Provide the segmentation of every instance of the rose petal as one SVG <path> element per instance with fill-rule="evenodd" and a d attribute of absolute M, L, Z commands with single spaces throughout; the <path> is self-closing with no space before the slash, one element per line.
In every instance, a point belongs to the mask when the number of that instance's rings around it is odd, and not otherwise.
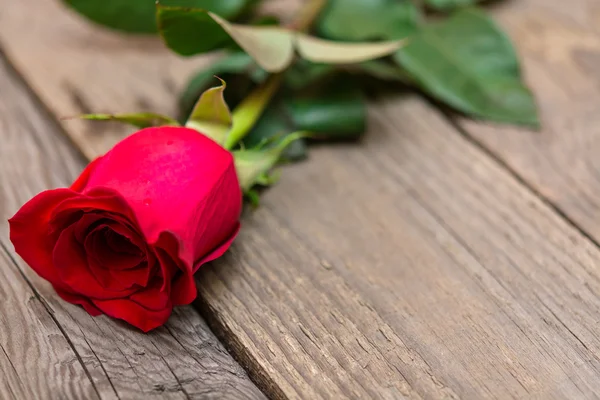
<path fill-rule="evenodd" d="M 187 304 L 191 303 L 195 298 L 197 293 L 193 274 L 192 264 L 184 260 L 190 256 L 181 251 L 181 242 L 170 232 L 163 232 L 155 244 L 156 249 L 164 251 L 164 253 L 158 251 L 157 254 L 161 267 L 170 269 L 176 266 L 177 270 L 170 272 L 170 276 L 174 277 L 172 282 L 170 282 L 171 290 L 171 299 L 174 305 Z M 163 272 L 165 275 L 169 272 Z"/>
<path fill-rule="evenodd" d="M 54 288 L 59 296 L 64 300 L 70 303 L 82 306 L 90 315 L 95 316 L 101 315 L 102 313 L 90 300 L 86 298 L 66 291 L 59 288 L 55 286 Z"/>
<path fill-rule="evenodd" d="M 187 274 L 191 274 L 191 268 L 186 267 L 186 264 L 178 257 L 179 249 L 179 243 L 176 237 L 169 232 L 165 232 L 159 236 L 159 240 L 154 245 L 154 253 L 156 257 L 158 265 L 160 269 L 160 274 L 163 280 L 163 286 L 161 290 L 170 292 L 171 286 L 171 281 L 176 274 L 187 270 Z"/>
<path fill-rule="evenodd" d="M 126 201 L 122 199 L 120 195 L 113 190 L 100 187 L 98 188 L 92 188 L 83 195 L 64 201 L 58 205 L 52 214 L 53 220 L 61 220 L 67 218 L 76 210 L 80 213 L 85 213 L 77 224 L 76 236 L 79 241 L 84 241 L 83 237 L 86 235 L 86 223 L 92 224 L 101 222 L 110 225 L 111 228 L 127 238 L 131 242 L 138 246 L 141 250 L 146 248 L 145 242 L 138 233 L 137 222 Z M 104 264 L 104 260 L 99 260 L 100 264 Z M 140 263 L 136 263 L 130 267 L 134 267 Z M 97 254 L 103 254 L 104 252 L 98 251 Z"/>
<path fill-rule="evenodd" d="M 80 193 L 84 190 L 93 171 L 98 164 L 102 157 L 98 157 L 89 163 L 79 176 L 73 183 L 71 186 L 71 190 Z"/>
<path fill-rule="evenodd" d="M 112 248 L 125 253 L 129 253 L 133 255 L 143 255 L 146 251 L 147 245 L 143 239 L 138 233 L 131 230 L 129 226 L 121 223 L 117 220 L 114 220 L 109 223 L 107 223 L 111 230 L 116 234 L 126 239 L 126 242 L 118 243 L 109 243 L 109 245 L 117 245 Z"/>
<path fill-rule="evenodd" d="M 92 300 L 96 307 L 111 317 L 121 319 L 138 328 L 145 332 L 147 332 L 164 324 L 168 319 L 172 311 L 172 305 L 167 296 L 155 287 L 145 291 L 135 294 L 135 300 L 131 298 L 116 299 L 110 300 Z"/>
<path fill-rule="evenodd" d="M 241 200 L 230 196 L 235 191 L 232 186 L 236 183 L 228 179 L 220 179 L 211 191 L 198 211 L 196 216 L 197 224 L 197 229 L 194 235 L 195 250 L 193 262 L 206 257 L 210 253 L 215 249 L 221 248 L 223 243 L 231 243 L 230 238 L 235 236 L 239 229 L 239 213 L 241 209 Z M 223 254 L 227 247 L 220 253 Z M 232 165 L 233 172 L 236 173 Z M 229 210 L 235 210 L 233 213 Z"/>
<path fill-rule="evenodd" d="M 149 287 L 130 296 L 130 299 L 147 309 L 154 311 L 159 311 L 171 306 L 171 304 L 168 293 L 161 290 L 161 280 L 155 279 Z"/>
<path fill-rule="evenodd" d="M 14 246 L 16 251 L 38 275 L 56 285 L 61 285 L 60 279 L 52 261 L 52 254 L 56 238 L 49 234 L 49 221 L 54 208 L 65 200 L 77 195 L 69 189 L 56 189 L 42 192 L 28 202 L 9 220 L 10 230 L 10 239 Z"/>
<path fill-rule="evenodd" d="M 137 254 L 125 253 L 117 253 L 107 242 L 106 231 L 114 232 L 111 227 L 116 224 L 107 222 L 95 227 L 87 236 L 84 242 L 86 252 L 88 260 L 93 259 L 102 269 L 119 270 L 124 270 L 136 268 L 144 259 L 143 254 L 139 248 Z"/>
<path fill-rule="evenodd" d="M 107 290 L 114 292 L 119 292 L 131 290 L 134 291 L 137 289 L 145 287 L 149 279 L 148 267 L 146 262 L 142 262 L 135 269 L 121 270 L 112 270 L 109 268 L 105 268 L 93 258 L 89 258 L 89 267 L 90 271 L 101 286 Z"/>
<path fill-rule="evenodd" d="M 204 264 L 214 260 L 222 256 L 229 248 L 238 234 L 240 229 L 241 225 L 238 223 L 233 232 L 228 239 L 218 246 L 211 252 L 209 253 L 197 262 L 194 267 L 194 273 Z"/>
<path fill-rule="evenodd" d="M 52 220 L 60 220 L 64 214 L 69 215 L 76 211 L 78 212 L 104 215 L 110 219 L 117 220 L 131 227 L 133 231 L 141 232 L 138 227 L 136 218 L 126 201 L 114 190 L 99 187 L 88 190 L 86 194 L 72 197 L 61 202 L 54 210 L 51 217 Z"/>
<path fill-rule="evenodd" d="M 116 254 L 134 256 L 140 257 L 142 253 L 141 249 L 133 244 L 127 237 L 118 233 L 112 228 L 104 233 L 105 237 L 106 246 Z"/>
<path fill-rule="evenodd" d="M 148 281 L 148 268 L 145 262 L 141 264 L 138 268 L 127 270 L 113 270 L 103 268 L 93 262 L 90 264 L 90 269 L 99 282 L 105 289 L 116 292 L 131 290 L 135 291 L 146 286 Z"/>
<path fill-rule="evenodd" d="M 84 215 L 83 211 L 79 210 L 66 210 L 56 217 L 53 212 L 49 221 L 48 228 L 49 232 L 57 238 L 62 230 L 69 226 L 77 223 Z M 59 204 L 57 208 L 61 205 Z"/>
<path fill-rule="evenodd" d="M 129 241 L 126 236 L 134 238 L 135 234 L 113 221 L 104 220 L 102 224 L 97 226 L 87 236 L 85 240 L 85 249 L 90 270 L 101 286 L 110 291 L 122 291 L 146 286 L 151 276 L 151 269 L 147 261 L 147 257 L 140 248 L 135 247 L 136 254 L 130 254 L 135 251 L 130 248 L 124 253 L 117 253 L 107 241 L 106 232 L 111 232 L 115 235 L 122 235 L 123 240 Z M 120 234 L 114 233 L 116 229 Z M 128 243 L 133 247 L 135 245 Z"/>
<path fill-rule="evenodd" d="M 74 234 L 76 239 L 79 243 L 83 244 L 89 232 L 93 231 L 97 225 L 103 223 L 105 219 L 103 215 L 96 213 L 88 213 L 83 215 L 75 224 L 74 229 Z"/>
<path fill-rule="evenodd" d="M 200 267 L 201 265 L 214 260 L 223 255 L 231 245 L 238 233 L 240 228 L 239 222 L 235 229 L 228 239 L 214 249 L 204 257 L 195 263 L 193 271 L 184 270 L 182 274 L 177 277 L 172 283 L 172 292 L 171 299 L 174 305 L 179 305 L 190 304 L 197 297 L 197 290 L 195 281 L 193 275 Z"/>
<path fill-rule="evenodd" d="M 101 233 L 89 234 L 86 244 L 87 259 L 90 272 L 96 279 L 100 285 L 107 290 L 114 292 L 119 292 L 139 288 L 146 286 L 149 279 L 149 275 L 147 262 L 140 256 L 133 258 L 129 255 L 125 256 L 114 254 L 109 250 L 104 252 L 100 259 L 97 254 L 103 250 L 90 250 L 90 242 L 94 242 L 94 237 L 101 236 Z M 112 258 L 108 255 L 112 253 Z"/>
<path fill-rule="evenodd" d="M 103 287 L 92 273 L 89 268 L 86 255 L 83 247 L 76 239 L 74 233 L 74 226 L 70 226 L 61 233 L 52 254 L 53 262 L 56 267 L 61 282 L 70 287 L 72 292 L 93 298 L 106 299 L 125 297 L 133 293 L 136 289 L 118 290 L 111 290 Z"/>

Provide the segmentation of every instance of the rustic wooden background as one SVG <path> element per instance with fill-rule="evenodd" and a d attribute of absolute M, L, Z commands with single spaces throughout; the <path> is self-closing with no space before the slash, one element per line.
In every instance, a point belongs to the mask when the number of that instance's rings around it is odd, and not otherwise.
<path fill-rule="evenodd" d="M 87 112 L 151 111 L 174 114 L 176 94 L 187 78 L 206 59 L 180 59 L 167 52 L 158 40 L 123 37 L 92 26 L 51 0 L 0 0 L 0 204 L 0 398 L 34 399 L 251 398 L 508 399 L 600 399 L 600 3 L 596 0 L 511 0 L 493 6 L 493 13 L 513 38 L 524 61 L 526 77 L 539 99 L 544 129 L 538 133 L 483 124 L 442 113 L 417 94 L 407 94 L 370 105 L 369 131 L 362 143 L 315 148 L 307 162 L 285 168 L 281 183 L 265 193 L 261 208 L 244 216 L 242 234 L 227 256 L 198 273 L 199 299 L 195 305 L 178 309 L 165 327 L 145 335 L 106 317 L 91 318 L 80 308 L 65 303 L 16 256 L 8 239 L 7 220 L 26 200 L 43 189 L 68 185 L 91 157 L 101 154 L 128 131 L 115 126 L 72 121 L 57 122 L 57 118 Z"/>

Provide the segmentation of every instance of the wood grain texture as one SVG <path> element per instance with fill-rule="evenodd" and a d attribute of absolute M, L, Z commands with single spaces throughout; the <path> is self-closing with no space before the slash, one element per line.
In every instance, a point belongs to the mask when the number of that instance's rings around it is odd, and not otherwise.
<path fill-rule="evenodd" d="M 146 399 L 150 398 L 185 399 L 264 399 L 262 394 L 214 336 L 198 313 L 191 306 L 178 308 L 167 325 L 146 336 L 126 324 L 104 317 L 93 318 L 82 309 L 60 300 L 49 284 L 41 279 L 16 256 L 8 237 L 7 219 L 27 200 L 43 189 L 69 185 L 85 164 L 84 160 L 72 147 L 51 118 L 40 110 L 40 104 L 34 101 L 25 88 L 0 60 L 0 174 L 0 398 L 31 399 Z"/>
<path fill-rule="evenodd" d="M 38 398 L 51 399 L 53 393 L 61 393 L 65 399 L 78 399 L 82 398 L 99 399 L 98 394 L 84 367 L 79 361 L 76 353 L 58 326 L 51 312 L 46 306 L 43 299 L 39 298 L 19 272 L 5 248 L 0 248 L 0 399 L 29 399 Z"/>
<path fill-rule="evenodd" d="M 481 124 L 465 120 L 457 120 L 462 129 L 486 147 L 590 235 L 600 243 L 600 133 L 600 3 L 596 0 L 528 0 L 524 1 L 511 1 L 497 6 L 494 11 L 497 18 L 515 41 L 524 64 L 525 73 L 541 107 L 543 128 L 541 132 L 533 134 L 512 128 Z"/>
<path fill-rule="evenodd" d="M 288 168 L 280 184 L 266 194 L 260 210 L 246 218 L 243 232 L 230 255 L 199 274 L 200 292 L 215 325 L 237 353 L 247 358 L 265 381 L 265 387 L 276 386 L 281 397 L 300 398 L 597 398 L 600 394 L 599 362 L 600 338 L 597 333 L 600 251 L 483 153 L 472 146 L 421 100 L 410 98 L 372 105 L 371 132 L 360 146 L 316 149 L 309 162 Z"/>
<path fill-rule="evenodd" d="M 546 186 L 527 187 L 420 98 L 408 96 L 373 104 L 370 113 L 370 129 L 363 144 L 315 148 L 308 162 L 287 168 L 280 184 L 265 194 L 261 209 L 245 216 L 243 232 L 230 253 L 220 261 L 202 269 L 198 277 L 201 300 L 196 304 L 261 386 L 274 398 L 449 398 L 484 399 L 493 398 L 590 399 L 600 397 L 600 338 L 596 330 L 600 315 L 600 250 L 588 239 L 547 205 Z M 191 70 L 188 64 L 160 50 L 130 50 L 135 40 L 110 35 L 75 19 L 55 4 L 41 0 L 23 0 L 0 9 L 0 41 L 32 87 L 57 115 L 77 114 L 79 101 L 66 101 L 74 89 L 93 111 L 136 110 L 144 103 L 150 111 L 173 112 L 174 93 L 162 90 L 162 75 L 173 78 L 169 87 L 178 88 Z M 523 12 L 531 19 L 563 13 L 576 33 L 582 14 L 571 4 L 584 4 L 582 0 L 562 6 L 556 1 L 524 0 L 511 2 L 499 13 L 513 35 L 530 28 L 518 13 Z M 532 81 L 540 93 L 545 120 L 548 113 L 558 120 L 570 94 L 540 65 Z M 68 122 L 63 125 L 90 158 L 109 146 L 121 133 L 90 136 L 91 126 Z M 542 35 L 518 36 L 518 45 L 527 47 L 528 69 L 534 48 L 567 64 L 571 53 L 554 52 L 551 30 Z M 507 139 L 491 127 L 459 121 L 477 139 L 491 131 L 489 146 L 516 137 L 541 137 L 516 131 Z M 111 45 L 88 51 L 76 47 L 71 37 L 95 37 L 110 37 Z M 48 18 L 38 18 L 31 32 L 19 32 L 30 9 L 42 9 Z M 94 70 L 94 65 L 104 65 L 98 76 L 79 66 L 66 68 L 65 58 Z M 592 90 L 583 77 L 570 90 Z M 550 150 L 538 143 L 534 144 L 542 160 Z M 578 124 L 581 115 L 592 115 L 592 104 L 585 113 L 566 118 Z M 505 152 L 516 155 L 530 147 L 513 146 Z M 548 141 L 569 148 L 570 140 L 553 138 Z M 592 199 L 581 207 L 593 215 Z M 553 172 L 557 181 L 567 165 Z M 134 65 L 145 66 L 130 77 Z M 571 33 L 571 42 L 578 42 L 578 35 Z M 579 153 L 573 149 L 571 165 Z M 127 352 L 131 341 L 120 347 Z M 526 160 L 533 153 L 518 155 Z M 7 23 L 3 14 L 12 13 Z"/>
<path fill-rule="evenodd" d="M 84 113 L 158 111 L 173 114 L 176 109 L 172 99 L 180 87 L 183 76 L 194 70 L 201 63 L 196 59 L 184 60 L 175 56 L 169 56 L 158 38 L 132 36 L 123 41 L 119 34 L 98 28 L 64 7 L 60 0 L 26 0 L 22 1 L 0 0 L 0 32 L 4 52 L 44 103 L 56 116 L 63 117 L 72 116 Z M 83 121 L 69 121 L 73 139 L 88 157 L 104 152 L 120 138 L 131 130 L 116 124 L 95 124 Z M 139 88 L 134 94 L 128 90 L 131 86 Z M 148 76 L 154 77 L 158 80 L 146 81 Z M 151 103 L 146 102 L 148 98 L 153 99 Z"/>

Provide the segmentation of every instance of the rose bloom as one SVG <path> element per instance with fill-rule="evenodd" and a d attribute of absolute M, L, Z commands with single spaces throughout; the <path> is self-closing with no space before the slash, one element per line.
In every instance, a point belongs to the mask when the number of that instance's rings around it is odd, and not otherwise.
<path fill-rule="evenodd" d="M 10 220 L 10 238 L 18 254 L 43 278 L 49 281 L 63 300 L 83 306 L 91 315 L 104 314 L 127 321 L 145 332 L 161 325 L 167 320 L 174 306 L 191 303 L 197 295 L 193 274 L 201 265 L 222 255 L 228 248 L 238 232 L 242 201 L 242 196 L 231 153 L 197 131 L 180 127 L 146 128 L 124 139 L 106 154 L 90 163 L 71 187 L 45 191 L 32 198 Z"/>

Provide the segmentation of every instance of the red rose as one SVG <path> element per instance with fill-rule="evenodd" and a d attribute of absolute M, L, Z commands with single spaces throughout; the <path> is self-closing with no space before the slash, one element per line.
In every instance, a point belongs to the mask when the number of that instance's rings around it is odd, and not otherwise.
<path fill-rule="evenodd" d="M 168 319 L 173 306 L 191 303 L 197 295 L 193 274 L 201 265 L 223 255 L 237 234 L 242 203 L 242 195 L 231 154 L 213 141 L 193 130 L 177 127 L 145 128 L 123 140 L 105 155 L 92 162 L 69 189 L 58 189 L 42 192 L 24 205 L 10 221 L 10 238 L 17 252 L 40 276 L 49 281 L 64 300 L 81 305 L 92 315 L 106 314 L 123 320 L 145 331 L 158 327 Z"/>

